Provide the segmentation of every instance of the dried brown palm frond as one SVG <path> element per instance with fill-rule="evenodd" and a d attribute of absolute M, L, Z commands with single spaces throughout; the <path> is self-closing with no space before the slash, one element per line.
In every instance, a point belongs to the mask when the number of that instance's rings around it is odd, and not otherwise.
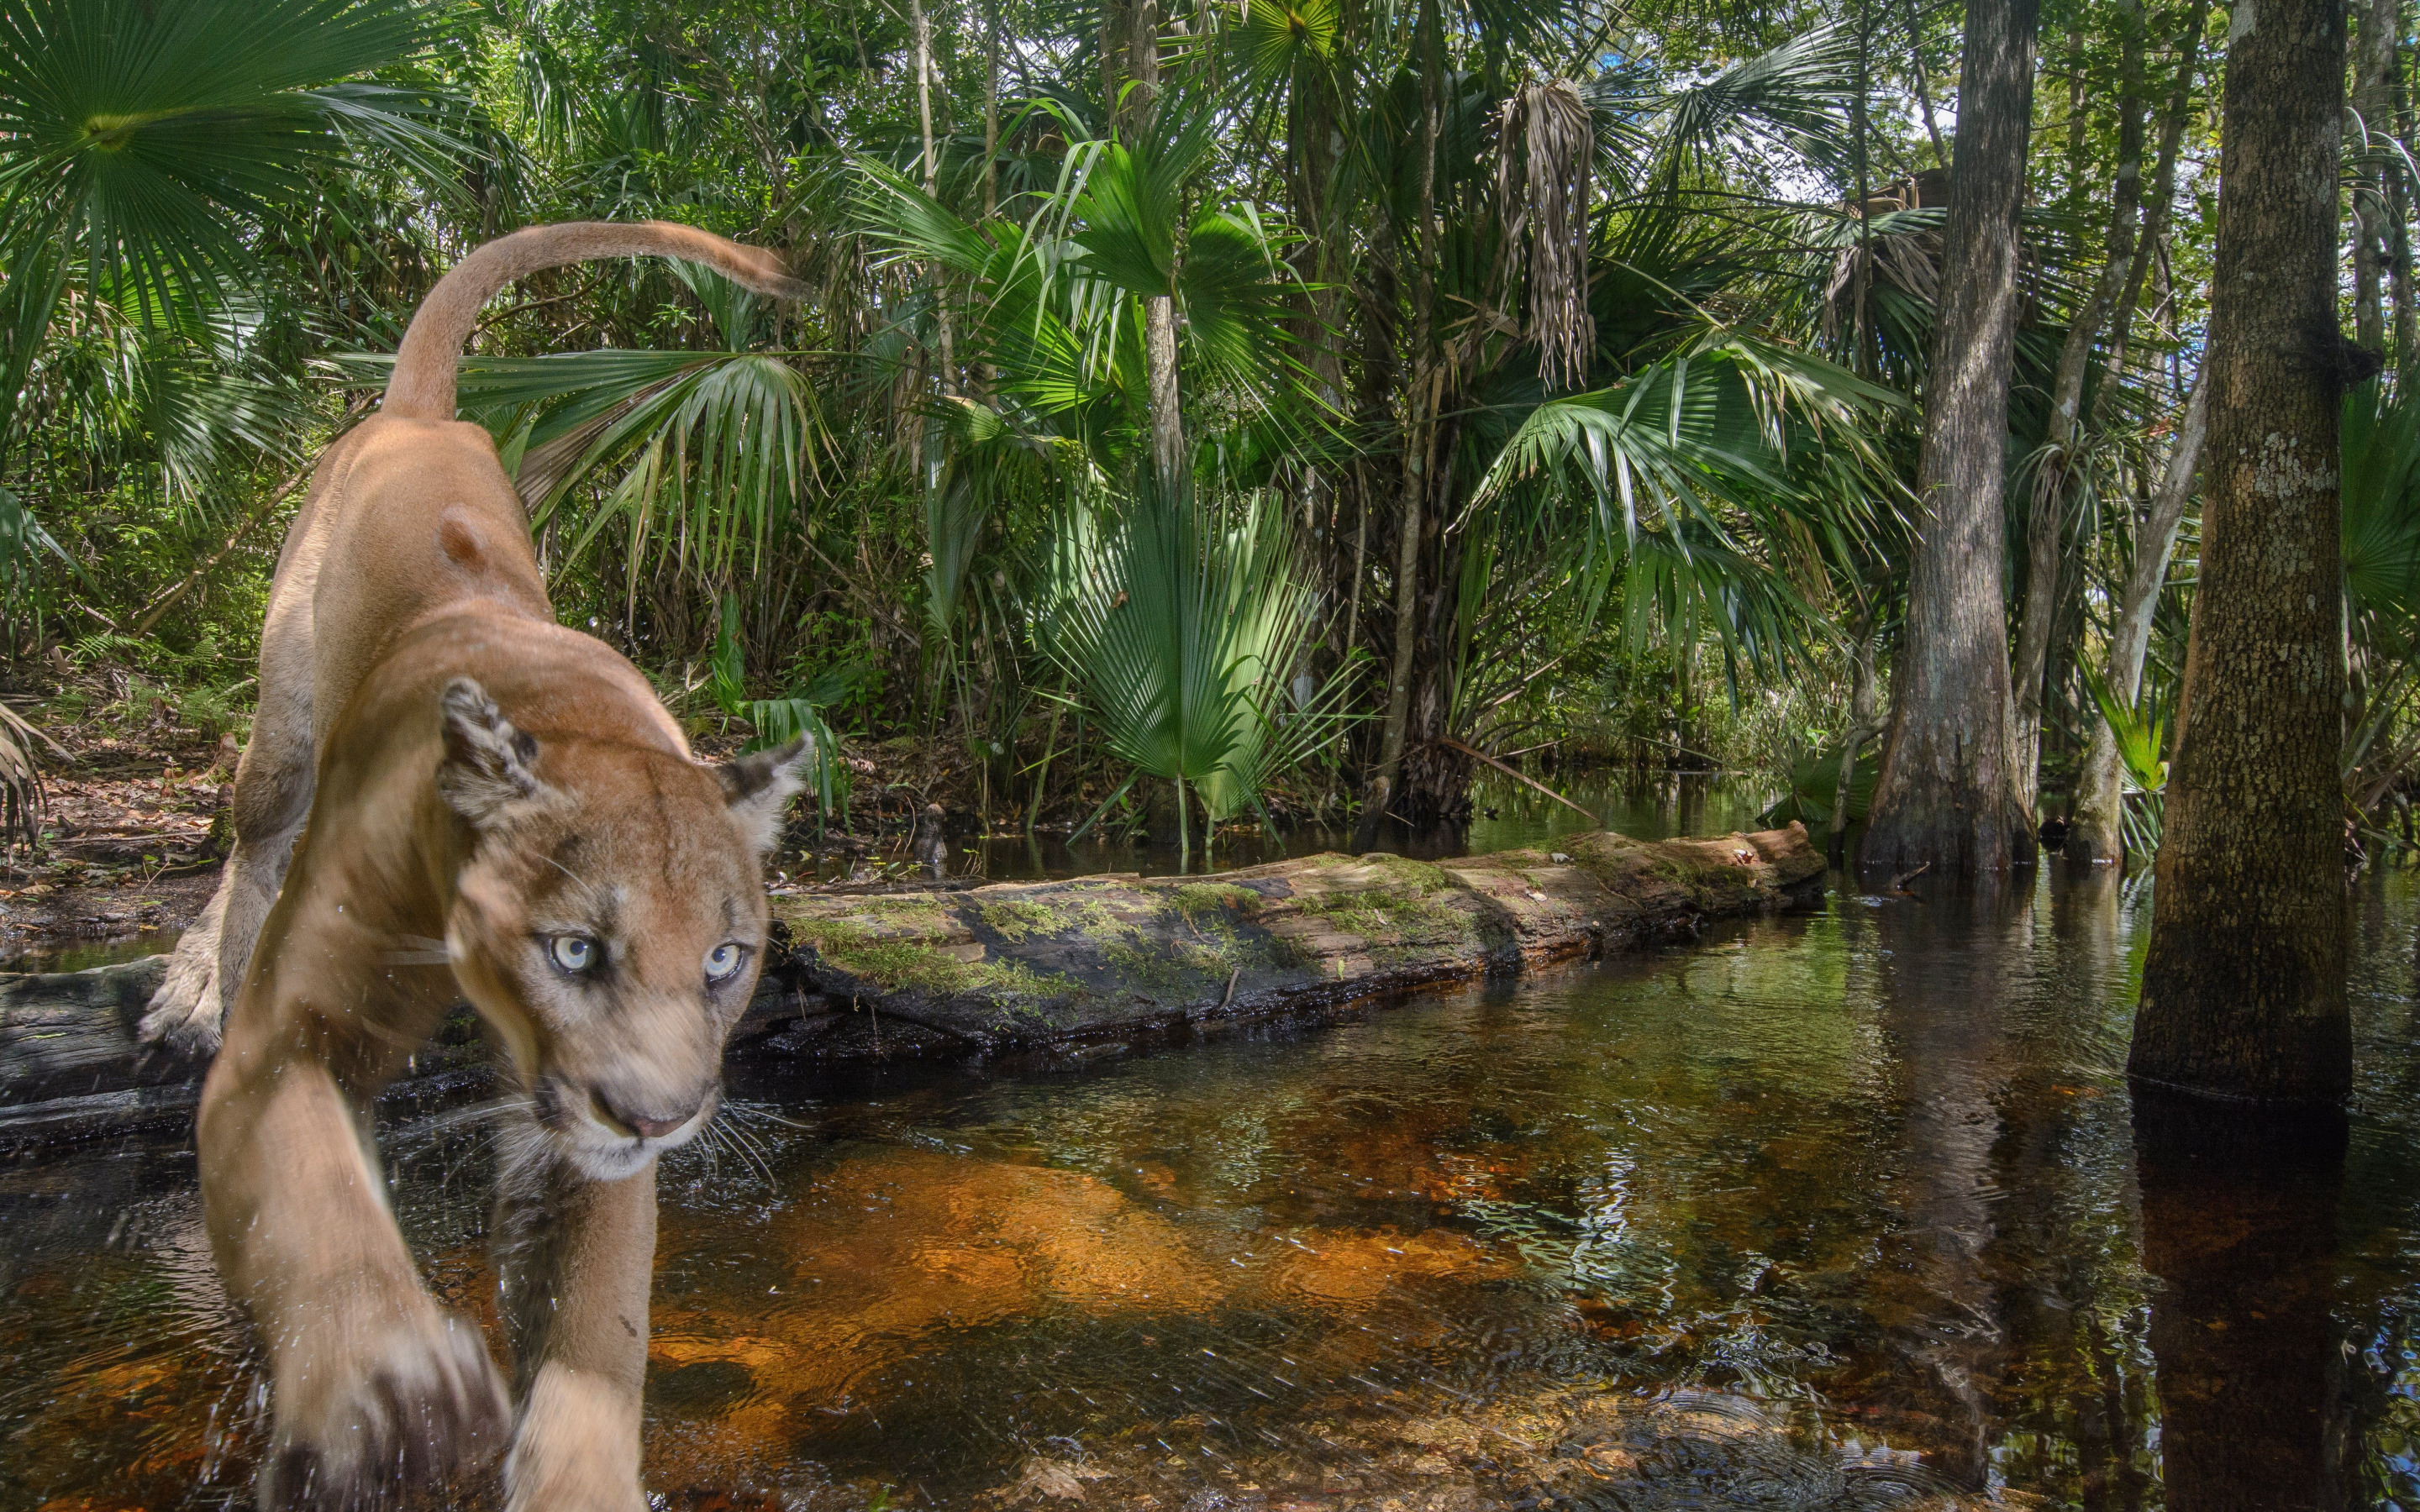
<path fill-rule="evenodd" d="M 1940 208 L 1946 205 L 1948 177 L 1945 169 L 1930 169 L 1878 189 L 1865 203 L 1865 217 L 1872 234 L 1847 240 L 1857 210 L 1854 200 L 1825 291 L 1822 332 L 1828 343 L 1854 322 L 1859 285 L 1856 270 L 1861 257 L 1867 260 L 1865 288 L 1888 284 L 1930 306 L 1937 301 L 1942 235 L 1936 221 L 1912 225 L 1899 212 Z"/>
<path fill-rule="evenodd" d="M 42 785 L 32 756 L 36 742 L 47 744 L 63 757 L 69 753 L 5 704 L 0 702 L 0 836 L 5 836 L 5 850 L 13 851 L 21 839 L 29 851 L 39 845 L 43 798 Z"/>
<path fill-rule="evenodd" d="M 1503 105 L 1498 140 L 1497 192 L 1507 265 L 1503 287 L 1508 299 L 1526 278 L 1528 294 L 1526 335 L 1540 350 L 1541 373 L 1551 387 L 1575 387 L 1584 382 L 1595 339 L 1587 274 L 1591 159 L 1595 146 L 1590 109 L 1575 84 L 1560 78 L 1531 82 L 1513 93 Z"/>

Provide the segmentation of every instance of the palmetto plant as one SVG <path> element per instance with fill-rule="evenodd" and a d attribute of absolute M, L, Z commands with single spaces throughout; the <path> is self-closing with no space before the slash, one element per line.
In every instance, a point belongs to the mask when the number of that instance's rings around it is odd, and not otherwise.
<path fill-rule="evenodd" d="M 173 312 L 213 306 L 256 273 L 256 234 L 313 199 L 313 175 L 366 144 L 404 155 L 442 177 L 446 142 L 427 125 L 429 94 L 361 79 L 407 60 L 426 42 L 426 11 L 406 0 L 185 0 L 163 6 L 134 0 L 7 0 L 0 4 L 0 406 L 12 404 L 71 282 L 147 324 L 169 324 Z"/>
<path fill-rule="evenodd" d="M 1885 471 L 1860 435 L 1899 403 L 1898 396 L 1822 359 L 1734 332 L 1710 327 L 1679 352 L 1642 363 L 1610 387 L 1545 400 L 1531 410 L 1499 452 L 1474 493 L 1471 513 L 1494 512 L 1499 530 L 1558 541 L 1601 582 L 1621 581 L 1632 643 L 1640 646 L 1652 627 L 1695 623 L 1715 630 L 1726 650 L 1768 670 L 1788 659 L 1819 618 L 1818 608 L 1776 567 L 1771 543 L 1828 537 L 1845 544 L 1866 532 L 1860 497 L 1889 492 Z M 1864 475 L 1865 487 L 1807 486 L 1792 464 L 1793 439 L 1803 453 L 1823 453 L 1831 432 L 1830 459 Z"/>
<path fill-rule="evenodd" d="M 813 477 L 826 435 L 814 389 L 795 360 L 805 355 L 765 348 L 763 301 L 710 270 L 676 261 L 674 268 L 708 311 L 723 345 L 720 349 L 605 349 L 522 358 L 466 358 L 458 386 L 461 407 L 498 434 L 500 452 L 537 525 L 542 528 L 583 483 L 604 479 L 602 500 L 578 521 L 557 570 L 584 554 L 610 528 L 622 532 L 629 596 L 635 598 L 642 567 L 668 551 L 680 568 L 710 582 L 728 580 L 743 557 L 759 557 Z M 379 382 L 392 358 L 348 353 L 333 364 L 357 381 Z"/>
<path fill-rule="evenodd" d="M 2348 644 L 2357 704 L 2342 757 L 2350 800 L 2360 810 L 2372 809 L 2420 757 L 2420 728 L 2411 727 L 2413 655 L 2420 650 L 2420 407 L 2401 386 L 2390 391 L 2373 378 L 2348 390 L 2341 409 L 2341 554 Z"/>
<path fill-rule="evenodd" d="M 1186 796 L 1190 784 L 1213 825 L 1249 807 L 1262 807 L 1261 793 L 1272 774 L 1295 764 L 1336 733 L 1342 685 L 1335 681 L 1295 707 L 1287 690 L 1315 623 L 1313 593 L 1298 571 L 1286 516 L 1263 495 L 1247 496 L 1224 509 L 1204 507 L 1184 491 L 1165 488 L 1147 471 L 1126 517 L 1096 537 L 1078 527 L 1063 556 L 1057 609 L 1047 640 L 1113 751 L 1140 776 L 1165 779 L 1175 787 L 1181 852 L 1190 855 Z M 1094 821 L 1131 788 L 1132 778 L 1095 812 Z"/>
<path fill-rule="evenodd" d="M 755 733 L 745 748 L 751 751 L 779 747 L 802 735 L 809 737 L 806 787 L 816 795 L 819 823 L 848 801 L 848 771 L 840 755 L 840 743 L 824 712 L 854 691 L 853 679 L 847 671 L 830 671 L 775 699 L 751 699 L 748 694 L 740 633 L 740 609 L 737 594 L 724 594 L 721 602 L 717 640 L 708 664 L 707 693 L 725 715 L 749 722 Z"/>
<path fill-rule="evenodd" d="M 1021 410 L 1024 429 L 1078 440 L 1109 475 L 1122 475 L 1150 424 L 1142 301 L 1169 296 L 1182 317 L 1180 352 L 1188 385 L 1297 424 L 1319 409 L 1305 399 L 1290 348 L 1280 239 L 1246 203 L 1208 204 L 1186 213 L 1215 141 L 1221 100 L 1185 91 L 1166 98 L 1135 141 L 1081 137 L 1081 123 L 1063 113 L 1058 118 L 1073 137 L 1054 189 L 1018 203 L 1017 218 L 970 222 L 879 162 L 861 162 L 860 223 L 892 262 L 933 270 L 954 282 L 966 324 L 958 328 L 961 360 L 992 369 L 991 409 Z"/>
<path fill-rule="evenodd" d="M 2078 667 L 2098 709 L 2110 729 L 2119 759 L 2125 797 L 2122 836 L 2129 850 L 2140 856 L 2152 856 L 2158 849 L 2169 764 L 2163 755 L 2164 726 L 2155 689 L 2147 678 L 2144 696 L 2133 706 L 2120 700 L 2101 672 L 2087 663 Z"/>

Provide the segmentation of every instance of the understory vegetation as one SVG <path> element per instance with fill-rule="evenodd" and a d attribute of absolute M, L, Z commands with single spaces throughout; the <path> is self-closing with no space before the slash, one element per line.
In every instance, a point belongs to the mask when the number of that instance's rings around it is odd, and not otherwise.
<path fill-rule="evenodd" d="M 520 489 L 559 615 L 630 656 L 708 745 L 822 734 L 825 822 L 864 825 L 941 797 L 988 829 L 1139 825 L 1191 845 L 1220 825 L 1454 821 L 1495 767 L 1745 770 L 1818 831 L 1870 795 L 1906 617 L 1962 78 L 1959 8 L 1865 0 L 1715 6 L 1660 0 L 0 0 L 0 784 L 27 831 L 48 730 L 242 737 L 267 586 L 312 457 L 369 409 L 416 301 L 473 245 L 521 224 L 573 219 L 675 219 L 782 253 L 812 296 L 775 304 L 695 266 L 635 260 L 536 274 L 497 300 L 465 356 L 460 396 Z M 2230 19 L 2209 0 L 2058 0 L 2042 11 L 2018 248 L 1999 559 L 2017 725 L 2035 818 L 2068 814 L 2105 744 L 2134 851 L 2154 845 L 2198 552 L 2195 397 L 2214 238 L 2218 85 Z M 2419 753 L 2420 428 L 2405 376 L 2416 354 L 2403 13 L 2395 0 L 2362 10 L 2345 153 L 2348 316 L 2366 361 L 2344 397 L 2345 800 L 2357 828 L 2409 835 L 2404 793 Z"/>

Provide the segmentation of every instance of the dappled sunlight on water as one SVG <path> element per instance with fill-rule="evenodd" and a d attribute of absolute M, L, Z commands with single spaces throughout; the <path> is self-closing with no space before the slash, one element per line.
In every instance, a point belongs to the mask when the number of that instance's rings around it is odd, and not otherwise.
<path fill-rule="evenodd" d="M 650 1482 L 673 1506 L 1618 1507 L 2415 1506 L 2413 1317 L 2420 1312 L 2420 1056 L 2413 1055 L 2413 878 L 2360 882 L 2359 1090 L 2348 1134 L 2308 1144 L 2138 1123 L 2120 1070 L 2147 909 L 2105 876 L 1999 896 L 1833 900 L 1821 914 L 1720 930 L 1698 947 L 1431 997 L 1313 1026 L 1235 1028 L 1174 1044 L 992 1067 L 749 1072 L 714 1148 L 686 1150 L 664 1171 L 645 1443 Z M 1 1171 L 0 1504 L 56 1507 L 240 1504 L 258 1433 L 257 1382 L 201 1245 L 189 1153 L 129 1144 Z M 486 1318 L 492 1278 L 480 1256 L 488 1160 L 475 1121 L 446 1115 L 388 1130 L 400 1214 L 447 1299 Z"/>

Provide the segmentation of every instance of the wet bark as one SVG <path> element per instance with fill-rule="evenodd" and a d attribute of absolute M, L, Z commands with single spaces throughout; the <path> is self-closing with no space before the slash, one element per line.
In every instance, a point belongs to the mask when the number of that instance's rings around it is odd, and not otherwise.
<path fill-rule="evenodd" d="M 2343 796 L 2338 767 L 2345 688 L 2339 557 L 2338 413 L 2344 345 L 2336 316 L 2338 163 L 2347 29 L 2341 0 L 2273 0 L 2237 12 L 2226 69 L 2221 194 L 2205 381 L 2211 387 L 2203 542 L 2155 888 L 2154 917 L 2128 1070 L 2135 1078 L 2210 1095 L 2290 1103 L 2334 1103 L 2349 1090 Z"/>
<path fill-rule="evenodd" d="M 2031 822 L 2019 779 L 2002 579 L 2005 557 L 2002 498 L 2009 386 L 2017 308 L 2018 218 L 2024 196 L 2038 0 L 1971 0 L 1967 8 L 1961 107 L 1942 264 L 1943 299 L 1927 381 L 1925 438 L 1918 472 L 1919 516 L 1905 630 L 1897 661 L 1892 724 L 1861 858 L 1868 867 L 1901 870 L 1926 862 L 1946 872 L 1994 872 L 2032 859 Z"/>
<path fill-rule="evenodd" d="M 2139 528 L 2133 559 L 2111 627 L 2104 678 L 2113 692 L 2132 703 L 2138 696 L 2155 613 L 2208 431 L 2208 384 L 2197 381 L 2173 445 L 2149 516 Z M 2118 861 L 2123 856 L 2121 767 L 2113 733 L 2096 712 L 2086 752 L 2079 770 L 2064 856 L 2071 862 Z"/>

